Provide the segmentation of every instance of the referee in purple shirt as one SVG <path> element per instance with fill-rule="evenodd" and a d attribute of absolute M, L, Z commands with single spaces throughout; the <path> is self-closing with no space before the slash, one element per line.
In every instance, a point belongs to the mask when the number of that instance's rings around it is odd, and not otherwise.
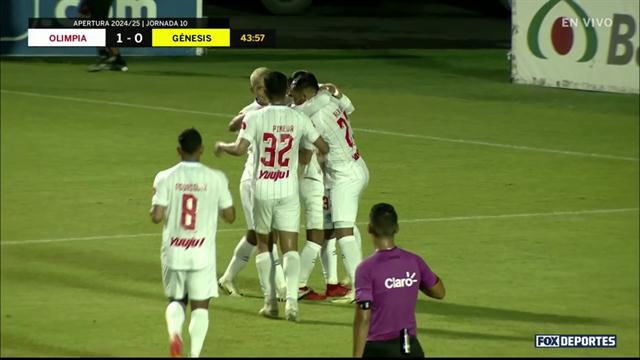
<path fill-rule="evenodd" d="M 376 250 L 374 254 L 363 261 L 356 270 L 355 283 L 357 303 L 354 322 L 353 337 L 353 357 L 425 357 L 416 335 L 415 307 L 419 290 L 431 298 L 442 299 L 445 295 L 445 289 L 442 280 L 432 272 L 430 268 L 420 256 L 399 248 L 395 244 L 394 236 L 399 231 L 398 216 L 392 204 L 380 203 L 373 206 L 370 212 L 368 230 L 372 236 Z"/>

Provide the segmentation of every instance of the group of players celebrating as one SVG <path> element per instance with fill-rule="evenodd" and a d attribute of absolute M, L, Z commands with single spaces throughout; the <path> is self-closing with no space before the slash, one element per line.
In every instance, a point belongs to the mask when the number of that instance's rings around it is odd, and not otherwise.
<path fill-rule="evenodd" d="M 233 256 L 225 272 L 219 280 L 219 286 L 232 296 L 242 296 L 233 282 L 238 272 L 246 266 L 253 252 L 257 249 L 255 260 L 264 301 L 260 314 L 267 317 L 278 317 L 277 299 L 285 300 L 285 319 L 299 321 L 298 299 L 323 300 L 331 296 L 337 302 L 349 303 L 354 301 L 354 291 L 338 282 L 336 242 L 340 248 L 349 279 L 354 279 L 356 269 L 362 259 L 360 235 L 355 225 L 359 199 L 369 180 L 368 169 L 356 146 L 349 118 L 354 109 L 351 101 L 332 84 L 319 84 L 313 73 L 298 70 L 288 78 L 283 73 L 259 67 L 250 76 L 251 90 L 256 99 L 244 108 L 229 124 L 230 131 L 239 131 L 236 141 L 231 143 L 216 142 L 215 154 L 248 155 L 240 183 L 240 195 L 248 229 L 235 248 Z M 318 256 L 321 260 L 326 286 L 325 294 L 316 293 L 306 285 Z M 303 204 L 307 240 L 302 252 L 298 253 L 298 238 L 301 204 Z M 279 243 L 282 254 L 281 262 L 275 245 Z"/>
<path fill-rule="evenodd" d="M 233 281 L 257 248 L 255 259 L 265 304 L 258 313 L 271 319 L 278 316 L 278 298 L 285 302 L 285 319 L 299 322 L 298 299 L 320 300 L 331 296 L 337 302 L 352 303 L 355 298 L 354 290 L 338 283 L 336 244 L 340 247 L 350 282 L 354 282 L 356 269 L 362 260 L 360 236 L 355 225 L 359 199 L 369 180 L 368 169 L 356 146 L 348 116 L 355 110 L 350 100 L 332 84 L 320 85 L 312 72 L 298 71 L 289 78 L 280 72 L 258 67 L 251 75 L 250 79 L 255 101 L 244 108 L 230 123 L 230 129 L 239 132 L 234 143 L 216 142 L 214 154 L 248 155 L 239 187 L 248 230 L 236 247 L 229 266 L 222 277 L 216 282 L 216 259 L 215 242 L 218 216 L 228 223 L 234 222 L 236 216 L 227 178 L 223 172 L 209 168 L 200 162 L 204 149 L 200 133 L 191 127 L 178 136 L 180 162 L 171 168 L 159 172 L 154 179 L 151 218 L 155 224 L 163 223 L 161 258 L 164 292 L 169 301 L 165 313 L 170 344 L 170 354 L 177 357 L 182 355 L 182 329 L 185 321 L 187 304 L 192 305 L 189 329 L 192 357 L 199 357 L 208 328 L 208 309 L 210 297 L 218 297 L 218 285 L 232 296 L 241 296 Z M 326 284 L 325 295 L 310 290 L 307 283 L 317 257 L 321 258 Z M 298 253 L 298 234 L 300 225 L 301 201 L 304 205 L 307 241 L 302 251 Z M 279 244 L 282 262 L 275 245 Z"/>

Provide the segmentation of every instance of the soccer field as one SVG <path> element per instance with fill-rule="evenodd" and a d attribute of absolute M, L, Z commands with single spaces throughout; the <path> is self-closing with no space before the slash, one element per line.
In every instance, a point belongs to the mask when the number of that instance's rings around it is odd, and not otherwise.
<path fill-rule="evenodd" d="M 217 241 L 218 275 L 222 274 L 245 227 L 237 188 L 245 159 L 212 156 L 214 140 L 236 138 L 226 130 L 229 119 L 250 101 L 248 75 L 256 66 L 266 66 L 288 73 L 300 69 L 313 70 L 321 81 L 335 82 L 351 99 L 357 109 L 351 119 L 358 145 L 372 176 L 360 204 L 359 220 L 365 256 L 373 250 L 365 228 L 368 210 L 375 202 L 391 202 L 402 219 L 398 245 L 422 255 L 447 286 L 447 297 L 440 302 L 421 296 L 416 309 L 420 339 L 428 356 L 639 356 L 639 96 L 564 90 L 510 84 L 505 50 L 299 51 L 219 51 L 202 58 L 130 58 L 128 73 L 86 73 L 86 66 L 94 59 L 2 60 L 1 147 L 1 356 L 167 356 L 168 350 L 159 254 L 161 228 L 148 220 L 154 174 L 177 163 L 177 134 L 192 125 L 201 131 L 205 140 L 205 164 L 223 170 L 229 178 L 239 218 L 234 225 L 220 224 Z M 210 305 L 210 326 L 202 356 L 351 356 L 353 306 L 301 302 L 301 324 L 260 318 L 257 313 L 262 304 L 253 258 L 236 283 L 249 297 L 238 299 L 222 295 Z M 535 349 L 534 334 L 617 334 L 618 346 L 613 349 Z M 319 262 L 309 284 L 318 289 L 324 286 Z"/>

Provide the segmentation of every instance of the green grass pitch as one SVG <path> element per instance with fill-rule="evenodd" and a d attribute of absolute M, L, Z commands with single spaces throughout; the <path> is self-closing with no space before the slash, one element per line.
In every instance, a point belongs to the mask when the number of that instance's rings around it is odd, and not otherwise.
<path fill-rule="evenodd" d="M 86 73 L 86 66 L 94 59 L 3 60 L 1 118 L 1 356 L 166 356 L 168 349 L 159 258 L 160 229 L 148 219 L 153 175 L 178 161 L 175 149 L 178 132 L 194 125 L 206 138 L 203 162 L 228 174 L 239 215 L 237 223 L 218 227 L 218 274 L 222 273 L 244 228 L 237 188 L 244 160 L 230 157 L 216 158 L 211 153 L 214 140 L 236 138 L 225 129 L 230 117 L 250 101 L 248 75 L 256 66 L 267 66 L 288 73 L 302 68 L 314 71 L 320 80 L 338 83 L 357 106 L 352 118 L 356 141 L 371 171 L 371 181 L 361 201 L 359 221 L 364 223 L 369 206 L 382 200 L 396 205 L 402 221 L 398 244 L 423 256 L 445 282 L 449 294 L 440 302 L 421 297 L 416 308 L 420 339 L 428 356 L 639 356 L 639 153 L 639 96 L 510 85 L 505 51 L 216 51 L 203 58 L 131 58 L 129 73 Z M 240 288 L 253 297 L 238 299 L 221 296 L 210 306 L 210 328 L 202 356 L 350 356 L 353 307 L 319 303 L 302 303 L 300 324 L 263 319 L 256 314 L 261 304 L 253 259 L 237 280 Z M 616 349 L 535 349 L 533 338 L 540 333 L 617 334 L 619 343 Z M 317 263 L 310 285 L 322 288 L 321 270 Z M 365 256 L 373 251 L 368 236 L 363 239 Z M 51 242 L 22 242 L 22 240 L 83 239 Z"/>

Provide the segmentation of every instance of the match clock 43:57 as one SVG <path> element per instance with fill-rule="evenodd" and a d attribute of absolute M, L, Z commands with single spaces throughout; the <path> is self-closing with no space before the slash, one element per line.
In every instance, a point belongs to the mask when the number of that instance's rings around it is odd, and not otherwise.
<path fill-rule="evenodd" d="M 275 30 L 250 29 L 252 30 L 244 29 L 231 29 L 231 47 L 275 47 Z"/>

